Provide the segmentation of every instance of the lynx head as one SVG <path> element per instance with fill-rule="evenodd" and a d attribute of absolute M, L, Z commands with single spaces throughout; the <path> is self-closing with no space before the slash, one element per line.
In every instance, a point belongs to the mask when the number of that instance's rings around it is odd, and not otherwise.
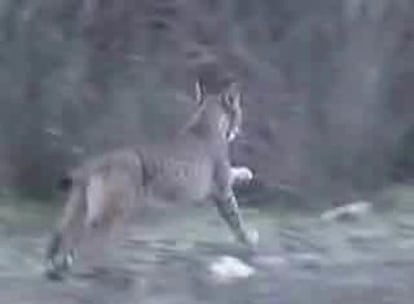
<path fill-rule="evenodd" d="M 217 95 L 205 95 L 203 87 L 199 80 L 196 84 L 195 92 L 196 96 L 196 101 L 200 108 L 201 113 L 200 118 L 201 121 L 207 121 L 210 126 L 213 126 L 213 129 L 228 142 L 230 142 L 234 140 L 240 132 L 242 121 L 241 96 L 239 85 L 233 83 L 221 93 Z"/>

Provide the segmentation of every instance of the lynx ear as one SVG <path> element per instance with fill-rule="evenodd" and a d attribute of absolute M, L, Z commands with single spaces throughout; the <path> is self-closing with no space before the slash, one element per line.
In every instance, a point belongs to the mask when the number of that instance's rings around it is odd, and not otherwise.
<path fill-rule="evenodd" d="M 241 99 L 241 93 L 240 86 L 236 83 L 232 83 L 223 94 L 223 100 L 227 106 L 232 107 L 239 105 L 240 105 Z"/>
<path fill-rule="evenodd" d="M 197 105 L 201 105 L 203 103 L 204 99 L 204 94 L 205 94 L 203 85 L 202 84 L 200 79 L 198 79 L 195 85 L 195 96 L 197 104 Z"/>

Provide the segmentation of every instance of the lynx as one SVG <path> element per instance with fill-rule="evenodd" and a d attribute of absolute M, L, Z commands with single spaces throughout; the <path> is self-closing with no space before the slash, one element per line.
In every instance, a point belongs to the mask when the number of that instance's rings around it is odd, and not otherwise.
<path fill-rule="evenodd" d="M 64 183 L 68 189 L 67 198 L 62 218 L 48 245 L 46 254 L 48 275 L 58 275 L 68 269 L 73 260 L 73 254 L 83 237 L 87 236 L 89 231 L 98 230 L 106 234 L 116 223 L 125 221 L 127 217 L 152 197 L 168 202 L 181 201 L 191 202 L 206 201 L 214 202 L 220 214 L 238 240 L 248 246 L 253 246 L 257 241 L 257 232 L 247 230 L 240 214 L 238 204 L 232 188 L 234 183 L 244 182 L 252 178 L 252 173 L 248 167 L 231 167 L 228 152 L 229 144 L 239 133 L 242 121 L 241 94 L 237 85 L 233 84 L 221 93 L 216 95 L 206 95 L 200 83 L 196 83 L 196 94 L 197 110 L 191 119 L 175 136 L 161 143 L 140 145 L 112 152 L 86 162 L 69 173 Z"/>

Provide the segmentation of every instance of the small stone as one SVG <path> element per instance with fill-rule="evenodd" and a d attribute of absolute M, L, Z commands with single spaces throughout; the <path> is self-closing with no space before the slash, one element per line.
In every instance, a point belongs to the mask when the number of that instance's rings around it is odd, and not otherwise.
<path fill-rule="evenodd" d="M 342 220 L 346 221 L 355 220 L 359 219 L 371 212 L 372 208 L 372 203 L 365 201 L 355 201 L 357 202 L 350 203 L 342 206 L 327 210 L 321 214 L 320 218 L 325 221 Z"/>
<path fill-rule="evenodd" d="M 220 283 L 226 283 L 231 282 L 238 279 L 243 279 L 247 278 L 251 276 L 255 273 L 255 269 L 243 262 L 239 259 L 231 256 L 222 256 L 215 261 L 210 264 L 208 269 L 213 278 Z"/>

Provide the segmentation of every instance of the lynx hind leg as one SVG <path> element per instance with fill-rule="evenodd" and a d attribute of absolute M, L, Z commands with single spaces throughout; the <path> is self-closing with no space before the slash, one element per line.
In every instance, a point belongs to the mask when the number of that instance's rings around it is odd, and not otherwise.
<path fill-rule="evenodd" d="M 134 184 L 131 178 L 125 173 L 120 170 L 114 171 L 106 175 L 98 175 L 92 176 L 86 192 L 87 204 L 87 211 L 85 221 L 85 226 L 87 230 L 87 235 L 89 234 L 93 237 L 107 237 L 107 234 L 114 230 L 117 226 L 123 222 L 127 216 L 129 211 L 136 198 Z"/>
<path fill-rule="evenodd" d="M 89 177 L 87 182 L 83 188 L 79 187 L 72 190 L 65 208 L 63 218 L 60 227 L 53 237 L 49 245 L 47 253 L 47 275 L 51 278 L 60 278 L 63 272 L 67 271 L 71 265 L 73 261 L 75 251 L 85 242 L 87 248 L 95 252 L 102 246 L 117 222 L 122 222 L 135 196 L 132 182 L 128 175 L 119 170 L 112 170 L 114 171 L 104 173 L 100 172 Z"/>
<path fill-rule="evenodd" d="M 84 228 L 83 224 L 86 211 L 86 207 L 84 189 L 80 186 L 74 186 L 71 190 L 64 208 L 63 215 L 59 226 L 57 230 L 53 235 L 48 245 L 46 255 L 47 262 L 46 267 L 46 274 L 51 278 L 59 278 L 62 272 L 67 271 L 73 262 L 75 248 L 79 242 L 83 233 Z"/>

